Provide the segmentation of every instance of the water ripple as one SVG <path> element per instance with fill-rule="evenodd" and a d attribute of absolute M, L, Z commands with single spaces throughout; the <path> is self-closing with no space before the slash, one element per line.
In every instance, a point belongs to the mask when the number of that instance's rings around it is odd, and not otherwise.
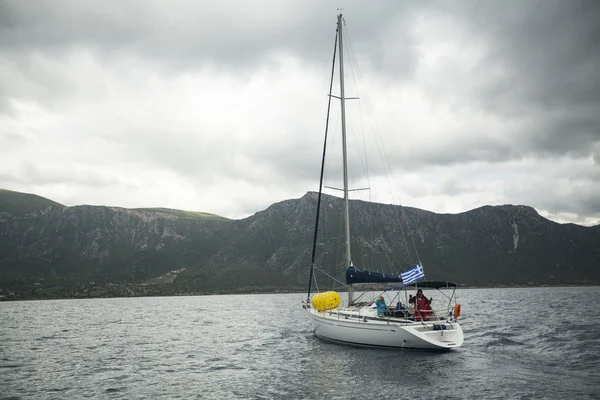
<path fill-rule="evenodd" d="M 55 398 L 116 398 L 137 399 L 218 398 L 269 399 L 273 398 L 312 399 L 395 398 L 409 392 L 411 399 L 448 398 L 594 398 L 600 378 L 600 341 L 598 337 L 600 293 L 597 288 L 463 290 L 459 296 L 464 312 L 465 346 L 450 353 L 427 353 L 415 351 L 391 351 L 346 347 L 321 341 L 312 335 L 309 319 L 300 306 L 304 294 L 41 301 L 0 303 L 0 387 L 4 398 L 40 399 Z M 533 309 L 553 304 L 552 312 L 538 315 L 524 315 L 523 304 Z M 238 313 L 224 316 L 221 311 L 232 304 L 239 304 Z M 578 299 L 587 298 L 583 306 Z M 261 309 L 260 319 L 255 315 Z"/>

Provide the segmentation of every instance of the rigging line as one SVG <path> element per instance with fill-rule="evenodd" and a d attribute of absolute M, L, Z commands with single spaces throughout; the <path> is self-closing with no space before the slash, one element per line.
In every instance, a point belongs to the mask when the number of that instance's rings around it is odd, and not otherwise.
<path fill-rule="evenodd" d="M 358 62 L 347 29 L 344 33 L 346 51 L 349 56 L 348 58 L 353 79 L 355 86 L 358 91 L 359 99 L 364 95 L 367 100 L 365 87 L 361 77 L 356 73 L 359 71 Z M 363 142 L 363 149 L 364 155 L 360 150 L 358 152 L 368 185 L 371 188 L 371 183 L 369 171 L 368 155 L 362 110 L 363 110 L 363 103 L 359 100 L 359 108 L 360 124 Z M 374 251 L 369 258 L 369 263 L 377 267 L 383 267 L 375 257 Z M 396 258 L 391 259 L 385 251 L 384 256 L 387 263 L 393 265 Z M 360 142 L 352 124 L 352 133 L 356 143 Z M 388 177 L 388 181 L 392 179 L 385 169 L 385 163 L 383 163 L 384 171 Z M 372 225 L 370 232 L 375 237 L 375 230 Z M 380 149 L 379 149 L 380 159 L 385 160 Z M 369 201 L 372 201 L 372 192 L 369 190 Z M 390 193 L 393 198 L 393 191 L 389 188 Z M 409 248 L 405 239 L 405 248 Z"/>
<path fill-rule="evenodd" d="M 368 160 L 368 155 L 364 131 L 364 124 L 362 112 L 362 102 L 360 101 L 361 95 L 361 86 L 358 81 L 356 72 L 358 69 L 357 59 L 353 49 L 352 42 L 348 33 L 348 30 L 344 30 L 345 39 L 345 43 L 347 50 L 347 54 L 349 54 L 349 61 L 351 66 L 350 71 L 351 71 L 354 83 L 357 90 L 358 99 L 360 123 L 360 131 L 362 134 L 364 154 L 364 161 L 362 160 L 368 187 L 371 187 Z M 369 201 L 371 201 L 371 193 L 369 190 Z M 358 155 L 361 155 L 360 151 Z"/>
<path fill-rule="evenodd" d="M 358 296 L 357 297 L 355 303 L 355 304 L 359 302 L 360 299 L 361 301 L 362 297 L 365 297 L 365 293 L 364 292 L 362 293 Z"/>
<path fill-rule="evenodd" d="M 336 241 L 337 245 L 336 250 L 336 255 L 334 264 L 335 266 L 335 270 L 337 270 L 338 266 L 342 264 L 342 270 L 345 271 L 346 267 L 340 261 L 342 258 L 341 254 L 343 251 L 345 261 L 345 248 L 344 243 L 340 240 Z M 344 228 L 345 230 L 343 207 L 338 207 L 339 211 L 339 222 L 340 220 L 339 229 L 337 235 L 338 239 L 344 236 Z"/>
<path fill-rule="evenodd" d="M 335 151 L 337 137 L 334 133 L 330 138 L 331 143 L 329 145 L 330 151 L 327 156 L 327 160 L 326 162 L 324 182 L 329 181 L 329 172 L 331 168 L 332 163 L 332 159 L 331 150 Z M 331 132 L 337 132 L 340 124 L 340 119 L 341 117 L 340 112 L 336 112 L 336 117 L 335 124 L 333 125 L 334 129 Z"/>
<path fill-rule="evenodd" d="M 362 93 L 364 94 L 366 109 L 374 125 L 373 132 L 381 160 L 385 162 L 382 163 L 385 175 L 388 177 L 388 181 L 392 181 L 391 177 L 392 173 L 389 161 L 384 151 L 385 147 L 378 128 L 370 100 L 365 88 L 364 82 L 362 78 L 362 74 L 354 52 L 350 49 L 350 57 L 354 62 L 358 77 L 357 81 L 358 81 L 357 85 L 363 89 Z M 391 196 L 393 199 L 393 191 L 390 184 L 388 188 Z"/>
<path fill-rule="evenodd" d="M 392 173 L 391 164 L 388 157 L 383 144 L 379 130 L 376 123 L 373 118 L 376 128 L 374 131 L 378 140 L 378 149 L 383 159 L 385 159 L 384 169 L 388 177 L 390 177 L 388 182 L 391 182 L 390 192 L 392 192 L 394 188 L 399 204 L 401 205 L 399 190 L 394 179 L 391 178 Z M 407 233 L 410 238 L 412 245 L 414 251 L 418 262 L 421 263 L 421 261 L 412 232 L 411 225 L 407 216 L 405 207 L 400 206 L 401 216 L 405 223 L 407 228 Z M 402 234 L 405 244 L 405 245 L 408 250 L 408 246 L 406 242 L 406 237 Z M 411 264 L 413 264 L 411 255 L 409 251 L 409 259 L 411 260 Z M 367 96 L 367 103 L 369 107 L 370 107 L 370 103 Z M 379 143 L 382 143 L 380 148 Z M 370 109 L 371 113 L 374 112 Z"/>
<path fill-rule="evenodd" d="M 384 168 L 386 175 L 387 175 L 389 171 L 390 177 L 392 171 L 388 156 L 382 141 L 378 126 L 374 117 L 372 106 L 369 98 L 365 90 L 364 95 L 365 103 L 373 121 L 374 128 L 373 130 L 380 156 L 383 155 L 382 159 L 385 159 Z M 410 223 L 408 222 L 408 218 L 404 209 L 404 207 L 401 207 L 402 215 L 408 229 L 408 234 L 411 240 L 418 262 L 421 263 L 421 262 L 413 235 L 411 233 Z M 399 204 L 401 204 L 399 190 L 394 179 L 389 179 L 393 184 L 393 189 L 395 189 Z M 357 62 L 356 64 L 356 68 L 361 84 L 362 82 L 362 73 Z M 354 52 L 349 52 L 350 58 L 356 57 Z M 345 34 L 348 42 L 350 40 L 348 32 L 346 30 Z M 390 193 L 393 198 L 394 194 L 390 187 Z"/>
<path fill-rule="evenodd" d="M 360 100 L 364 97 L 366 101 L 365 104 L 369 106 L 370 102 L 367 94 L 360 70 L 356 55 L 353 49 L 352 41 L 347 30 L 344 32 L 346 39 L 346 45 L 350 63 L 353 67 L 351 70 L 354 80 L 355 85 L 358 91 Z M 365 150 L 365 161 L 364 161 L 367 180 L 370 188 L 370 178 L 368 165 L 367 148 L 366 143 L 362 146 Z M 364 129 L 363 112 L 362 114 L 363 106 L 362 101 L 359 101 L 360 117 L 361 132 L 363 133 L 363 144 L 365 141 Z M 381 160 L 385 160 L 379 147 L 383 145 L 380 138 L 375 137 Z M 375 125 L 374 113 L 371 111 L 371 119 Z M 383 164 L 384 171 L 389 178 L 389 176 L 385 170 L 386 166 L 384 162 Z M 371 200 L 371 193 L 369 193 L 369 200 Z M 366 111 L 369 111 L 369 107 L 367 107 Z"/>
<path fill-rule="evenodd" d="M 385 173 L 389 181 L 392 181 L 391 176 L 391 171 L 392 172 L 389 161 L 385 152 L 385 147 L 375 119 L 372 105 L 368 95 L 365 89 L 365 86 L 361 71 L 355 53 L 351 47 L 349 53 L 349 58 L 354 62 L 356 70 L 356 74 L 358 77 L 357 82 L 357 86 L 363 88 L 362 92 L 364 95 L 366 109 L 370 115 L 372 122 L 374 126 L 373 131 L 376 142 L 381 159 L 387 161 L 382 164 Z M 350 42 L 351 40 L 347 31 L 344 35 L 348 36 L 347 41 Z M 389 186 L 390 194 L 393 198 L 393 192 Z"/>
<path fill-rule="evenodd" d="M 364 154 L 360 151 L 360 147 L 357 145 L 360 143 L 353 124 L 349 127 L 351 128 L 352 136 L 354 138 L 354 142 L 358 151 L 357 151 L 362 167 L 364 173 L 368 178 L 368 171 L 367 154 L 366 147 L 364 144 L 364 133 L 363 136 L 363 148 Z M 353 52 L 351 45 L 348 40 L 344 42 L 346 53 L 350 55 L 348 60 L 350 65 L 350 71 L 352 75 L 355 86 L 357 89 L 360 87 L 357 83 L 356 74 L 356 70 L 355 63 L 356 65 L 355 57 L 352 56 Z M 344 35 L 345 39 L 348 39 L 347 35 L 344 30 Z M 359 105 L 360 103 L 360 95 L 359 97 Z"/>
<path fill-rule="evenodd" d="M 323 209 L 325 227 L 324 234 L 324 263 L 327 270 L 331 270 L 331 263 L 330 250 L 328 245 L 331 241 L 330 234 L 333 224 L 332 220 L 335 216 L 332 216 L 331 209 L 332 197 L 327 197 L 329 198 L 325 198 L 326 204 Z M 334 265 L 338 265 L 335 262 Z"/>
<path fill-rule="evenodd" d="M 346 41 L 344 42 L 349 58 L 350 69 L 356 89 L 359 91 L 359 104 L 360 130 L 362 137 L 362 152 L 360 151 L 359 140 L 354 125 L 351 125 L 353 137 L 356 145 L 361 163 L 367 181 L 367 185 L 370 189 L 371 183 L 369 169 L 368 155 L 362 110 L 363 108 L 360 99 L 365 86 L 360 84 L 357 75 L 358 65 L 355 53 L 353 49 L 352 43 L 348 34 L 344 31 Z M 375 268 L 382 267 L 375 256 L 375 252 L 369 252 L 370 256 L 365 257 L 364 252 L 362 255 L 363 265 L 367 265 L 367 263 Z M 371 228 L 369 231 L 372 236 L 375 236 L 375 230 L 373 226 L 369 225 Z M 367 200 L 372 201 L 372 192 L 369 191 Z M 390 258 L 386 256 L 388 263 L 390 262 Z M 364 245 L 368 244 L 366 241 Z"/>
<path fill-rule="evenodd" d="M 411 253 L 409 250 L 409 248 L 408 243 L 406 239 L 406 235 L 403 234 L 402 237 L 404 244 L 405 248 L 407 251 L 408 258 L 411 265 L 408 267 L 413 267 L 411 266 L 415 264 L 414 263 L 412 259 Z M 401 205 L 397 206 L 399 207 L 400 214 L 399 219 L 401 220 L 403 213 L 403 206 Z M 409 235 L 410 237 L 410 233 L 409 231 Z"/>
<path fill-rule="evenodd" d="M 347 285 L 340 281 L 335 277 L 331 275 L 324 270 L 320 268 L 315 266 L 314 268 L 325 275 L 330 278 L 334 281 L 346 287 Z"/>
<path fill-rule="evenodd" d="M 332 241 L 329 237 L 330 229 L 331 231 L 333 221 L 337 215 L 332 214 L 331 209 L 337 209 L 331 205 L 338 198 L 334 196 L 325 199 L 329 206 L 323 208 L 323 217 L 325 226 L 324 235 L 324 239 L 326 256 L 324 258 L 324 262 L 327 270 L 331 270 L 331 259 L 328 244 Z M 328 181 L 329 177 L 329 172 L 331 168 L 332 159 L 333 159 L 331 150 L 336 148 L 337 135 L 333 134 L 327 139 L 331 141 L 328 146 L 330 150 L 327 155 L 327 159 L 325 169 L 325 175 L 324 182 Z M 336 113 L 336 119 L 332 129 L 329 129 L 333 132 L 337 132 L 340 121 L 340 110 Z M 337 268 L 340 249 L 338 243 L 338 249 L 334 248 L 332 254 L 337 254 L 333 261 L 334 268 Z M 339 232 L 338 236 L 342 234 Z"/>
<path fill-rule="evenodd" d="M 313 278 L 317 293 L 318 292 L 320 292 L 318 285 L 317 278 L 316 280 L 316 275 L 313 275 Z"/>
<path fill-rule="evenodd" d="M 437 288 L 437 290 L 438 292 L 449 300 L 452 298 L 445 293 L 439 288 Z"/>
<path fill-rule="evenodd" d="M 318 197 L 317 202 L 317 208 L 315 222 L 315 230 L 314 234 L 309 282 L 307 298 L 310 300 L 310 295 L 312 280 L 313 280 L 315 259 L 316 253 L 319 218 L 320 207 L 322 191 L 324 169 L 326 154 L 326 149 L 328 129 L 331 104 L 331 96 L 328 96 L 328 103 L 325 132 L 325 137 L 323 146 L 323 150 Z M 330 83 L 329 94 L 332 95 L 334 73 L 335 71 L 335 61 L 337 45 L 338 33 L 336 28 L 333 57 L 331 78 Z"/>
<path fill-rule="evenodd" d="M 371 187 L 371 183 L 369 170 L 369 166 L 367 154 L 366 149 L 367 148 L 366 143 L 366 136 L 364 132 L 364 123 L 362 111 L 363 107 L 362 103 L 359 99 L 359 110 L 360 124 L 363 141 L 363 147 L 365 150 L 365 158 L 366 176 L 368 187 Z M 371 192 L 370 190 L 369 192 L 369 197 L 368 199 L 370 203 L 372 201 Z"/>
<path fill-rule="evenodd" d="M 338 216 L 340 221 L 339 230 L 336 237 L 342 237 L 344 228 L 343 219 L 343 207 L 336 207 L 331 204 L 340 199 L 338 196 L 332 196 L 327 200 L 329 203 L 329 207 L 325 207 L 323 211 L 325 224 L 325 240 L 326 248 L 330 240 L 328 236 L 330 229 L 335 228 L 333 224 Z M 336 245 L 334 245 L 333 252 L 334 258 L 333 260 L 334 268 L 336 271 L 340 264 L 341 252 L 345 250 L 342 242 L 336 240 Z M 327 156 L 327 161 L 325 173 L 325 180 L 328 180 L 330 166 L 332 162 L 331 150 Z M 335 148 L 335 145 L 337 136 L 335 134 L 329 137 L 332 143 L 328 144 L 330 149 Z M 334 126 L 333 132 L 337 132 L 340 118 L 340 112 L 338 112 L 335 125 Z M 329 271 L 330 261 L 330 257 L 326 256 L 325 261 Z M 337 210 L 340 212 L 338 213 L 330 210 Z M 341 271 L 345 273 L 345 268 Z M 326 253 L 329 255 L 329 251 Z"/>

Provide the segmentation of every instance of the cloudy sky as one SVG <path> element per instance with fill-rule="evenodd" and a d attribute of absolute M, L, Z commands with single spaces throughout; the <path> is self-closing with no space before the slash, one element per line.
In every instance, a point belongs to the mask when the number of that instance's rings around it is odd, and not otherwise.
<path fill-rule="evenodd" d="M 0 0 L 0 188 L 35 193 L 67 205 L 89 204 L 134 207 L 160 206 L 216 213 L 233 219 L 248 216 L 276 202 L 317 190 L 337 9 L 343 6 L 349 52 L 346 56 L 347 96 L 361 97 L 348 103 L 350 162 L 353 187 L 371 186 L 371 191 L 353 197 L 406 205 L 443 213 L 457 213 L 484 205 L 525 204 L 557 222 L 600 224 L 600 3 L 596 1 L 380 1 L 376 2 L 278 1 L 36 1 Z M 328 160 L 328 175 L 335 181 L 339 167 L 334 150 Z M 331 130 L 340 131 L 338 106 L 332 108 Z M 332 137 L 330 145 L 339 149 L 339 138 Z M 380 144 L 360 150 L 362 143 Z M 375 158 L 387 161 L 380 168 Z"/>

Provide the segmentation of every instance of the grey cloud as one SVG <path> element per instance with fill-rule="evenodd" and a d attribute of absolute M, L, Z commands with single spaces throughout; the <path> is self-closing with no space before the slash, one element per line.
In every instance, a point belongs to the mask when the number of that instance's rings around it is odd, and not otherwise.
<path fill-rule="evenodd" d="M 111 174 L 103 174 L 97 171 L 87 169 L 81 169 L 76 167 L 66 168 L 62 165 L 59 169 L 50 167 L 40 168 L 33 164 L 28 162 L 22 162 L 16 169 L 0 171 L 0 181 L 9 183 L 28 184 L 42 185 L 65 184 L 74 184 L 92 187 L 106 187 L 122 183 L 118 178 Z"/>
<path fill-rule="evenodd" d="M 520 169 L 517 165 L 511 169 L 506 168 L 509 176 L 514 178 L 510 181 L 506 181 L 504 187 L 506 197 L 514 199 L 522 204 L 535 204 L 536 208 L 540 208 L 555 214 L 561 214 L 568 213 L 589 218 L 600 220 L 600 168 L 586 163 L 570 164 L 557 158 L 554 163 L 550 163 L 545 167 L 529 167 L 530 174 L 517 175 Z"/>
<path fill-rule="evenodd" d="M 592 0 L 518 2 L 512 0 L 502 3 L 476 2 L 463 3 L 457 17 L 470 27 L 474 37 L 485 37 L 490 45 L 486 67 L 503 66 L 505 74 L 503 78 L 491 83 L 485 90 L 490 94 L 490 104 L 512 109 L 522 109 L 523 104 L 513 102 L 516 98 L 528 105 L 532 103 L 538 107 L 547 108 L 568 106 L 574 103 L 587 103 L 600 101 L 600 93 L 595 89 L 600 83 L 600 71 L 597 67 L 600 61 L 600 3 Z"/>
<path fill-rule="evenodd" d="M 460 51 L 470 43 L 483 49 L 481 58 L 476 65 L 463 70 L 452 65 L 445 66 L 442 77 L 435 76 L 432 81 L 420 81 L 421 86 L 434 101 L 451 109 L 455 114 L 464 117 L 486 113 L 502 124 L 502 135 L 509 144 L 497 141 L 465 123 L 465 131 L 458 143 L 445 143 L 446 148 L 439 148 L 438 143 L 433 143 L 417 162 L 446 165 L 481 159 L 498 162 L 534 155 L 540 157 L 567 155 L 577 158 L 593 156 L 595 147 L 600 144 L 600 16 L 600 3 L 594 0 L 521 2 L 510 0 L 505 2 L 447 1 L 422 3 L 415 15 L 430 16 L 441 15 L 451 20 L 449 25 L 462 35 L 456 45 Z"/>
<path fill-rule="evenodd" d="M 267 138 L 281 135 L 276 127 L 247 144 L 232 137 L 209 144 L 207 130 L 185 127 L 154 126 L 152 112 L 141 109 L 134 116 L 114 115 L 129 110 L 115 108 L 89 123 L 84 115 L 77 123 L 70 120 L 84 107 L 102 112 L 102 105 L 114 98 L 78 85 L 88 66 L 68 64 L 73 54 L 89 54 L 98 70 L 90 72 L 89 78 L 117 86 L 130 78 L 122 73 L 135 74 L 138 62 L 149 77 L 153 71 L 168 85 L 187 73 L 204 68 L 250 75 L 274 55 L 291 54 L 300 59 L 303 66 L 328 72 L 335 31 L 335 5 L 317 1 L 247 3 L 135 1 L 37 2 L 34 8 L 29 1 L 0 1 L 0 113 L 7 118 L 16 113 L 15 101 L 23 100 L 39 104 L 48 114 L 55 112 L 66 121 L 58 138 L 79 147 L 87 134 L 104 140 L 114 169 L 129 162 L 167 170 L 199 184 L 213 184 L 230 175 L 260 186 L 269 182 L 291 186 L 293 182 L 317 182 L 322 132 L 321 124 L 303 125 L 300 119 L 325 117 L 325 103 L 307 111 L 294 101 L 280 107 L 299 110 L 282 119 L 291 125 L 281 140 Z M 437 82 L 425 82 L 435 105 L 460 108 L 460 132 L 415 144 L 401 138 L 386 149 L 395 173 L 428 169 L 429 165 L 454 166 L 475 161 L 486 162 L 501 169 L 506 160 L 555 157 L 592 158 L 596 166 L 600 164 L 600 4 L 596 0 L 524 2 L 510 0 L 506 2 L 453 1 L 364 3 L 357 1 L 345 3 L 350 36 L 363 73 L 378 77 L 380 85 L 397 91 L 418 75 L 418 39 L 412 30 L 415 18 L 430 14 L 444 14 L 486 47 L 485 58 L 470 72 L 448 70 Z M 538 196 L 546 186 L 540 185 L 530 192 L 514 192 L 507 195 L 528 199 L 548 197 L 539 201 L 551 212 L 579 211 L 598 215 L 598 176 L 590 176 L 589 188 L 570 195 Z M 45 170 L 44 158 L 35 167 L 0 176 L 2 182 L 65 182 L 111 184 L 111 177 L 65 173 L 63 177 Z M 450 180 L 441 184 L 438 194 L 478 190 Z M 24 136 L 7 130 L 5 124 L 0 132 L 0 143 L 28 143 Z M 88 149 L 83 155 L 71 155 L 71 160 L 101 166 L 103 153 L 94 158 Z M 471 126 L 471 115 L 488 114 L 494 126 Z M 132 102 L 145 94 L 144 85 L 133 84 L 126 101 Z M 370 162 L 370 175 L 382 174 L 384 168 Z M 402 132 L 398 136 L 418 138 L 420 132 Z M 339 164 L 331 162 L 330 175 L 339 173 Z M 359 179 L 362 172 L 357 159 L 353 159 Z M 223 117 L 237 118 L 227 109 Z M 183 92 L 173 91 L 173 102 Z M 256 204 L 269 204 L 265 199 L 256 199 Z M 403 130 L 389 124 L 387 130 Z M 79 69 L 75 78 L 69 68 Z M 101 118 L 114 119 L 104 125 Z M 177 129 L 188 130 L 177 137 Z"/>
<path fill-rule="evenodd" d="M 593 182 L 583 187 L 572 186 L 567 192 L 563 193 L 559 192 L 553 188 L 551 183 L 546 186 L 540 186 L 536 185 L 528 188 L 512 188 L 507 195 L 511 196 L 524 198 L 535 199 L 536 207 L 544 209 L 555 214 L 568 213 L 591 218 L 600 219 L 600 183 Z"/>
<path fill-rule="evenodd" d="M 330 62 L 335 33 L 335 8 L 320 1 L 266 2 L 257 5 L 241 1 L 221 4 L 190 1 L 144 1 L 39 2 L 34 8 L 27 2 L 6 1 L 0 3 L 0 57 L 10 62 L 0 63 L 0 113 L 12 114 L 11 101 L 18 99 L 35 100 L 48 109 L 55 109 L 80 97 L 93 98 L 94 94 L 78 87 L 78 81 L 66 70 L 88 56 L 91 69 L 89 79 L 95 79 L 94 72 L 113 67 L 108 73 L 116 74 L 115 64 L 120 62 L 120 67 L 140 63 L 164 76 L 174 76 L 207 68 L 234 73 L 256 70 L 276 54 L 291 54 L 301 58 L 303 63 L 316 63 L 323 67 Z M 411 7 L 389 3 L 366 6 L 357 1 L 346 2 L 347 16 L 351 20 L 353 46 L 363 62 L 389 79 L 401 76 L 408 78 L 414 69 L 415 64 L 408 24 Z"/>
<path fill-rule="evenodd" d="M 511 118 L 515 116 L 536 115 L 536 126 L 529 126 L 530 132 L 518 132 L 526 137 L 531 136 L 529 151 L 557 153 L 580 153 L 577 155 L 589 155 L 589 146 L 600 141 L 600 82 L 600 3 L 592 0 L 573 1 L 539 1 L 535 2 L 471 3 L 463 8 L 464 14 L 459 18 L 472 27 L 473 35 L 486 37 L 490 47 L 488 56 L 478 73 L 485 77 L 485 68 L 493 69 L 499 66 L 503 72 L 497 79 L 489 79 L 473 100 L 480 101 L 489 111 Z"/>
<path fill-rule="evenodd" d="M 26 51 L 55 52 L 76 47 L 92 48 L 107 54 L 126 52 L 188 69 L 193 62 L 213 62 L 218 65 L 246 68 L 259 62 L 267 54 L 278 51 L 295 53 L 324 62 L 328 60 L 329 49 L 333 46 L 335 27 L 335 7 L 316 1 L 283 3 L 275 1 L 258 4 L 241 1 L 220 4 L 189 1 L 164 2 L 160 1 L 89 1 L 85 2 L 42 2 L 33 7 L 25 2 L 3 2 L 0 6 L 0 49 L 6 53 L 16 54 Z M 379 49 L 373 64 L 381 64 L 383 49 L 364 44 L 381 37 L 382 31 L 390 22 L 394 22 L 397 28 L 405 6 L 392 3 L 364 6 L 357 1 L 347 2 L 348 14 L 357 16 L 352 22 L 359 50 L 368 47 L 370 54 Z M 393 29 L 399 40 L 406 37 L 400 29 Z"/>
<path fill-rule="evenodd" d="M 600 102 L 596 105 L 586 104 L 567 106 L 563 109 L 559 109 L 536 115 L 537 126 L 530 127 L 528 132 L 525 128 L 522 134 L 526 144 L 531 151 L 536 153 L 561 154 L 570 155 L 577 158 L 593 155 L 594 146 L 600 144 Z"/>
<path fill-rule="evenodd" d="M 433 99 L 456 110 L 458 115 L 468 118 L 470 114 L 487 113 L 495 119 L 493 128 L 502 135 L 498 139 L 486 133 L 487 127 L 476 128 L 464 123 L 464 131 L 456 141 L 443 140 L 429 143 L 418 151 L 403 152 L 400 143 L 389 152 L 398 159 L 394 161 L 414 168 L 431 164 L 450 165 L 482 160 L 497 163 L 533 156 L 542 158 L 565 155 L 575 158 L 597 157 L 600 144 L 600 25 L 600 3 L 591 0 L 566 2 L 562 1 L 518 2 L 512 1 L 497 3 L 468 1 L 459 3 L 446 1 L 423 3 L 414 15 L 446 15 L 472 36 L 473 40 L 485 42 L 485 56 L 474 70 L 466 72 L 449 70 L 444 82 L 426 83 Z M 402 132 L 402 135 L 415 136 L 419 132 Z"/>

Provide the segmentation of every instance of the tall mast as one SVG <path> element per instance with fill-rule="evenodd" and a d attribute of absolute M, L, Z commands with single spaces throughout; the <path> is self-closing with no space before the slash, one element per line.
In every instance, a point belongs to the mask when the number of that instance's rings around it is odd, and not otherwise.
<path fill-rule="evenodd" d="M 339 14 L 337 23 L 338 27 L 339 49 L 340 75 L 340 89 L 341 111 L 342 138 L 343 154 L 343 163 L 344 215 L 345 228 L 346 250 L 346 257 L 347 263 L 346 268 L 352 265 L 350 241 L 349 207 L 348 190 L 347 150 L 346 135 L 345 102 L 344 79 L 343 56 L 343 21 L 342 14 Z M 348 288 L 348 305 L 351 305 L 353 300 L 353 292 L 351 284 Z"/>

